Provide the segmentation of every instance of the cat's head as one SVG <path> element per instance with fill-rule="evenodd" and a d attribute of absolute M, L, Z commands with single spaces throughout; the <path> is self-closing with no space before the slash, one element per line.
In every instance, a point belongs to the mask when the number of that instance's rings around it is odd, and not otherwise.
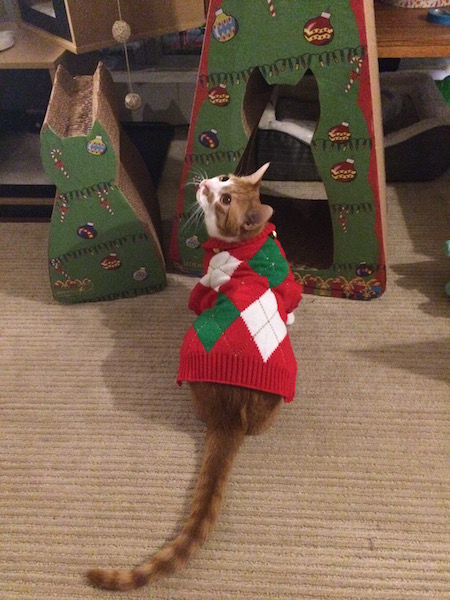
<path fill-rule="evenodd" d="M 218 176 L 208 179 L 203 179 L 200 183 L 195 196 L 204 213 L 206 229 L 211 237 L 233 242 L 249 239 L 259 234 L 273 214 L 273 210 L 270 206 L 261 204 L 259 191 L 260 183 L 270 163 L 266 163 L 255 172 L 245 176 L 238 176 L 231 174 Z"/>

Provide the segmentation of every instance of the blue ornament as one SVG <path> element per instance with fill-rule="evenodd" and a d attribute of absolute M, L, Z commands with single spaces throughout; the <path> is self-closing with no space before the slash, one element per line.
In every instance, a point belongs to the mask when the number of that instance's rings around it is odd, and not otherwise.
<path fill-rule="evenodd" d="M 103 155 L 107 150 L 106 144 L 104 142 L 101 136 L 98 135 L 87 143 L 87 151 L 91 154 L 96 156 Z"/>
<path fill-rule="evenodd" d="M 219 139 L 217 135 L 217 130 L 211 128 L 211 130 L 203 132 L 199 135 L 199 140 L 201 144 L 205 147 L 209 149 L 216 149 L 219 145 Z"/>
<path fill-rule="evenodd" d="M 366 264 L 368 263 L 363 262 L 359 264 L 359 265 L 356 269 L 356 273 L 359 277 L 363 277 L 372 275 L 374 271 L 373 267 L 372 267 Z"/>
<path fill-rule="evenodd" d="M 233 38 L 236 34 L 238 30 L 238 23 L 234 16 L 227 15 L 221 8 L 215 12 L 216 17 L 213 25 L 212 34 L 215 39 L 219 42 L 226 42 Z"/>
<path fill-rule="evenodd" d="M 149 275 L 145 267 L 140 267 L 133 275 L 133 279 L 137 281 L 143 281 L 147 279 Z"/>
<path fill-rule="evenodd" d="M 200 247 L 201 244 L 197 235 L 193 235 L 193 236 L 187 239 L 186 242 L 186 246 L 191 249 L 195 249 Z"/>
<path fill-rule="evenodd" d="M 84 225 L 77 228 L 77 235 L 80 237 L 84 239 L 92 239 L 96 237 L 97 233 L 96 229 L 94 227 L 93 223 L 88 223 Z"/>

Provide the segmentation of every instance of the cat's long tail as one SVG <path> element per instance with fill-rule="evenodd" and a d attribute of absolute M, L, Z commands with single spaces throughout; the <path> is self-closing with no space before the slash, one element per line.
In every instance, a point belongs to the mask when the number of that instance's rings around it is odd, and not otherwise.
<path fill-rule="evenodd" d="M 241 425 L 237 424 L 232 430 L 219 427 L 207 431 L 203 463 L 200 472 L 192 503 L 191 511 L 187 521 L 180 534 L 169 544 L 140 566 L 133 569 L 116 569 L 100 568 L 89 571 L 87 575 L 90 582 L 102 588 L 116 590 L 129 590 L 141 587 L 152 581 L 170 574 L 187 564 L 196 551 L 207 539 L 218 517 L 225 489 L 234 459 L 244 438 L 245 433 Z"/>

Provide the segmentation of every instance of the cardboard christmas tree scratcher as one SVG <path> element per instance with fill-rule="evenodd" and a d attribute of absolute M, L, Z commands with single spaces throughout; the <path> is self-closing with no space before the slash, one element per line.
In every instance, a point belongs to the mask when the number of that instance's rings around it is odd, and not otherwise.
<path fill-rule="evenodd" d="M 47 112 L 41 133 L 41 157 L 46 173 L 58 188 L 52 216 L 49 243 L 49 267 L 51 287 L 55 299 L 64 303 L 115 299 L 159 291 L 165 284 L 165 265 L 158 237 L 159 209 L 153 184 L 140 156 L 121 129 L 117 116 L 114 84 L 108 71 L 100 62 L 93 76 L 72 77 L 62 66 L 58 68 Z"/>
<path fill-rule="evenodd" d="M 258 123 L 275 86 L 297 86 L 306 73 L 313 74 L 317 82 L 320 107 L 320 116 L 311 144 L 316 165 L 325 187 L 332 227 L 333 247 L 333 263 L 326 268 L 315 268 L 288 255 L 294 274 L 303 283 L 305 292 L 358 299 L 370 299 L 381 295 L 385 288 L 384 209 L 384 171 L 377 63 L 374 28 L 373 4 L 371 0 L 260 0 L 211 0 L 208 17 L 171 245 L 171 259 L 182 271 L 194 274 L 201 271 L 202 257 L 201 243 L 206 239 L 204 228 L 189 219 L 195 199 L 195 189 L 187 184 L 200 172 L 210 177 L 227 172 L 242 174 L 250 171 L 252 142 Z M 282 230 L 277 233 L 284 244 Z"/>

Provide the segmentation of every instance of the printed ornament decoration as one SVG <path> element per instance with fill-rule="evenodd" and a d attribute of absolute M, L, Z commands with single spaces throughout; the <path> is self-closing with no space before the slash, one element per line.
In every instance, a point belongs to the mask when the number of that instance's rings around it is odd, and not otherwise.
<path fill-rule="evenodd" d="M 238 23 L 235 17 L 226 14 L 222 9 L 218 9 L 215 13 L 215 18 L 213 26 L 212 33 L 213 37 L 219 42 L 227 42 L 233 38 L 237 34 L 238 30 Z"/>
<path fill-rule="evenodd" d="M 357 172 L 354 166 L 354 160 L 348 157 L 345 161 L 337 163 L 333 165 L 330 171 L 332 178 L 337 181 L 343 183 L 348 183 L 354 180 L 357 176 Z"/>
<path fill-rule="evenodd" d="M 305 39 L 311 44 L 319 46 L 325 45 L 331 42 L 334 36 L 334 29 L 330 22 L 331 14 L 327 12 L 322 12 L 320 16 L 315 17 L 311 19 L 305 24 L 303 32 Z"/>
<path fill-rule="evenodd" d="M 97 236 L 97 232 L 92 222 L 89 222 L 84 225 L 80 226 L 77 230 L 77 235 L 82 238 L 85 239 L 89 240 L 93 239 Z"/>
<path fill-rule="evenodd" d="M 216 149 L 219 145 L 219 139 L 217 134 L 217 130 L 211 128 L 211 130 L 200 133 L 199 139 L 200 143 L 205 147 L 209 149 Z"/>
<path fill-rule="evenodd" d="M 133 275 L 133 279 L 136 281 L 145 281 L 148 277 L 149 275 L 145 267 L 140 267 Z"/>
<path fill-rule="evenodd" d="M 209 91 L 208 96 L 209 99 L 212 104 L 219 107 L 223 107 L 228 105 L 231 99 L 230 95 L 227 90 L 225 83 L 221 83 Z"/>
<path fill-rule="evenodd" d="M 103 155 L 107 149 L 106 145 L 100 135 L 97 135 L 96 137 L 90 140 L 87 144 L 87 151 L 91 154 L 97 156 Z"/>
<path fill-rule="evenodd" d="M 340 144 L 344 144 L 348 142 L 351 138 L 351 132 L 349 128 L 349 123 L 344 121 L 341 124 L 331 127 L 328 132 L 328 139 L 333 143 Z"/>
<path fill-rule="evenodd" d="M 100 264 L 102 268 L 109 271 L 119 269 L 121 266 L 121 261 L 118 257 L 116 253 L 112 253 L 107 256 L 103 258 Z"/>
<path fill-rule="evenodd" d="M 195 249 L 200 247 L 201 245 L 201 243 L 198 236 L 196 235 L 194 235 L 186 240 L 186 245 L 188 248 Z"/>
<path fill-rule="evenodd" d="M 374 268 L 363 261 L 362 263 L 360 263 L 356 269 L 356 274 L 360 277 L 364 277 L 371 276 L 374 272 Z"/>

